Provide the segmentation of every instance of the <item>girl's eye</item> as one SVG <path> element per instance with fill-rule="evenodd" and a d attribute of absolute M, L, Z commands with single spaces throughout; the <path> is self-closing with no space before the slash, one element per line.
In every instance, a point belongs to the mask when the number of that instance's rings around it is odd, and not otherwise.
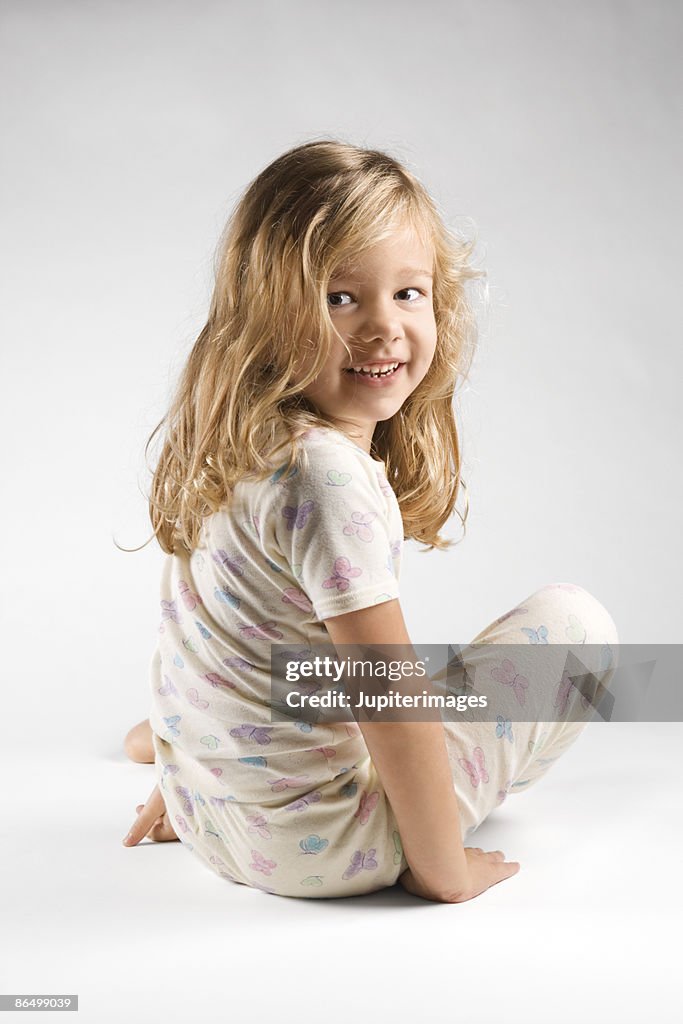
<path fill-rule="evenodd" d="M 341 293 L 331 293 L 327 295 L 328 303 L 334 307 L 337 307 L 345 303 L 334 302 L 330 301 L 331 300 L 340 298 L 344 296 L 351 298 L 348 293 L 339 292 Z"/>
<path fill-rule="evenodd" d="M 327 297 L 329 304 L 335 308 L 337 308 L 348 303 L 332 301 L 346 297 L 353 301 L 349 293 L 339 292 L 337 293 L 329 293 Z M 403 289 L 396 293 L 397 297 L 408 292 L 416 292 L 418 297 L 422 294 L 419 288 L 410 287 L 409 288 Z"/>

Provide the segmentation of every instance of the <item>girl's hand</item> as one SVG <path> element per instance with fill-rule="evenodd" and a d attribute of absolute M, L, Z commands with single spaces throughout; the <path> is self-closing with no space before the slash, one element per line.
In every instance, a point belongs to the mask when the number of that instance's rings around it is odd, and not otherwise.
<path fill-rule="evenodd" d="M 474 898 L 493 886 L 517 873 L 520 868 L 519 862 L 506 862 L 504 854 L 500 851 L 486 852 L 483 849 L 464 847 L 468 870 L 467 878 L 463 886 L 456 891 L 439 894 L 421 885 L 413 875 L 409 868 L 400 875 L 398 881 L 409 893 L 431 901 L 449 903 L 461 903 Z"/>
<path fill-rule="evenodd" d="M 143 838 L 147 836 L 154 841 L 172 841 L 178 839 L 171 825 L 159 787 L 156 785 L 145 805 L 137 805 L 138 818 L 123 841 L 123 846 L 135 846 Z"/>

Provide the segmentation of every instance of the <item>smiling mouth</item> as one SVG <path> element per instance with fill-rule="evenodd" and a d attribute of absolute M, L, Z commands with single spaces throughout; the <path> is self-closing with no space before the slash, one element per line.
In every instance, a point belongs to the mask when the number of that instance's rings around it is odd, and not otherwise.
<path fill-rule="evenodd" d="M 381 369 L 379 365 L 368 364 L 373 369 L 358 366 L 347 368 L 343 371 L 349 374 L 365 377 L 372 379 L 380 379 L 391 376 L 405 364 L 396 360 L 393 364 L 387 364 L 386 369 Z"/>

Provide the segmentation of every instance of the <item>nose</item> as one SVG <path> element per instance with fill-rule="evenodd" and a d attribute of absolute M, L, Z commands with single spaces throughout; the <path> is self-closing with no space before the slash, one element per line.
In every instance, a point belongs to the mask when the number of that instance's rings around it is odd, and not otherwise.
<path fill-rule="evenodd" d="M 376 342 L 390 342 L 401 337 L 402 333 L 402 325 L 399 313 L 392 299 L 378 297 L 373 301 L 369 301 L 364 307 L 364 312 L 356 336 L 358 341 L 362 344 L 369 345 Z"/>

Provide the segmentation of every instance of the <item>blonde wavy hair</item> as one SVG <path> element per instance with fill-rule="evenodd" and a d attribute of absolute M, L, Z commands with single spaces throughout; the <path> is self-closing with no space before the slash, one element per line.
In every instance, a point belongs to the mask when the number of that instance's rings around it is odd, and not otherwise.
<path fill-rule="evenodd" d="M 460 238 L 447 228 L 427 190 L 413 174 L 387 153 L 334 140 L 315 140 L 290 149 L 267 166 L 245 190 L 225 228 L 216 255 L 215 284 L 207 320 L 187 359 L 169 410 L 148 439 L 144 452 L 165 423 L 164 443 L 153 477 L 149 505 L 154 534 L 163 550 L 171 555 L 179 544 L 189 553 L 199 546 L 202 519 L 230 503 L 233 487 L 242 478 L 262 479 L 273 472 L 272 455 L 286 448 L 288 472 L 305 453 L 298 439 L 308 428 L 335 426 L 302 392 L 323 369 L 336 337 L 352 355 L 336 331 L 329 313 L 327 286 L 337 268 L 389 236 L 400 226 L 409 224 L 434 253 L 433 305 L 437 330 L 436 351 L 429 372 L 393 417 L 378 423 L 371 443 L 374 454 L 383 461 L 401 510 L 405 535 L 433 548 L 447 548 L 456 543 L 438 536 L 456 506 L 461 479 L 461 454 L 453 400 L 458 383 L 467 379 L 479 331 L 466 291 L 467 280 L 487 275 L 468 264 L 475 243 Z M 291 379 L 303 353 L 309 370 L 295 385 Z M 470 512 L 468 499 L 462 526 Z"/>

